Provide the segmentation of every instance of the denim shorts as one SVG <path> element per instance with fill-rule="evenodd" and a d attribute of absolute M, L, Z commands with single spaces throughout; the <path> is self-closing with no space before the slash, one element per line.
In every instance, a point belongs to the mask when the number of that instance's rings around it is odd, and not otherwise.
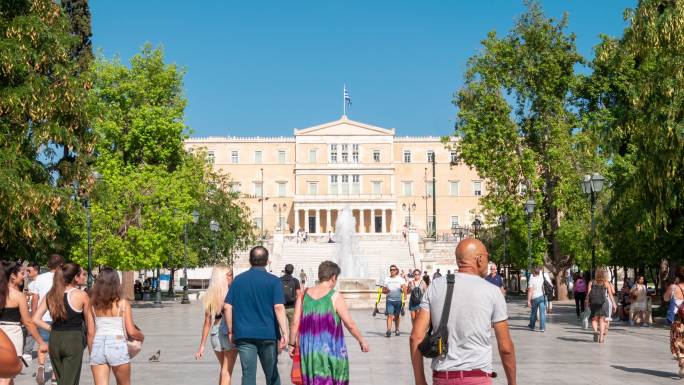
<path fill-rule="evenodd" d="M 39 334 L 46 344 L 47 343 L 49 342 L 50 332 L 50 331 L 38 327 L 38 330 Z M 52 325 L 52 321 L 45 321 L 48 325 Z"/>
<path fill-rule="evenodd" d="M 218 352 L 231 350 L 235 348 L 233 344 L 228 340 L 228 335 L 220 332 L 220 326 L 218 323 L 217 325 L 213 325 L 210 333 L 210 337 L 211 345 L 214 351 L 218 351 Z"/>
<path fill-rule="evenodd" d="M 93 341 L 92 350 L 90 354 L 90 365 L 101 365 L 106 364 L 110 366 L 117 366 L 130 363 L 130 357 L 128 353 L 128 349 L 125 338 L 122 336 L 98 336 L 96 335 Z"/>
<path fill-rule="evenodd" d="M 402 305 L 401 301 L 388 301 L 390 300 L 386 301 L 386 315 L 390 315 L 399 316 L 401 312 Z"/>

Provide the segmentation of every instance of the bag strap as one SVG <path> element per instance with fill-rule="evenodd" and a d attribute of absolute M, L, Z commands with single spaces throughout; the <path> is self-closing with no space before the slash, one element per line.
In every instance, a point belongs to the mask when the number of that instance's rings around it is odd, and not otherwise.
<path fill-rule="evenodd" d="M 439 330 L 445 328 L 448 322 L 450 311 L 453 294 L 455 279 L 455 274 L 447 274 L 447 290 L 444 305 L 441 316 L 439 325 L 437 329 Z"/>

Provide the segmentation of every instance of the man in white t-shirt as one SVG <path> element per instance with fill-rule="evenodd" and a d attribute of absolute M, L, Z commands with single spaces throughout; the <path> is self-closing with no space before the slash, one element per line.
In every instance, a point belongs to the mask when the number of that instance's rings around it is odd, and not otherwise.
<path fill-rule="evenodd" d="M 537 315 L 537 311 L 539 311 L 540 331 L 545 332 L 546 310 L 546 303 L 544 291 L 544 278 L 541 272 L 541 268 L 537 266 L 529 280 L 527 295 L 527 304 L 530 309 L 531 307 L 530 322 L 528 327 L 531 331 L 535 330 Z"/>
<path fill-rule="evenodd" d="M 49 272 L 38 275 L 33 282 L 33 290 L 37 295 L 36 302 L 39 303 L 45 300 L 47 293 L 51 290 L 53 283 L 53 279 L 55 270 L 63 265 L 64 261 L 61 255 L 57 254 L 53 254 L 49 257 L 48 264 Z M 44 378 L 46 358 L 47 355 L 39 352 L 38 355 L 38 365 L 36 375 L 36 381 L 41 385 L 45 383 L 45 378 Z M 49 344 L 50 331 L 39 328 L 38 331 L 45 342 Z M 51 324 L 52 322 L 49 312 L 46 312 L 42 318 L 46 323 Z"/>
<path fill-rule="evenodd" d="M 386 306 L 387 324 L 386 337 L 390 337 L 392 324 L 394 321 L 395 327 L 395 335 L 398 336 L 400 335 L 399 329 L 403 295 L 406 290 L 406 282 L 399 274 L 399 268 L 395 265 L 390 265 L 390 276 L 385 278 L 383 289 L 383 293 L 386 294 Z"/>
<path fill-rule="evenodd" d="M 501 360 L 509 385 L 516 385 L 516 363 L 514 347 L 509 331 L 506 302 L 501 290 L 483 279 L 487 272 L 489 256 L 483 243 L 475 239 L 463 239 L 456 249 L 456 256 L 459 269 L 458 273 L 433 280 L 423 298 L 420 310 L 414 324 L 410 340 L 411 356 L 416 385 L 426 385 L 423 357 L 418 347 L 425 337 L 429 326 L 437 331 L 444 309 L 449 280 L 453 279 L 453 289 L 446 326 L 448 333 L 447 353 L 442 356 L 432 359 L 432 385 L 480 384 L 491 384 L 496 374 L 493 370 L 492 360 L 491 331 L 493 326 Z"/>

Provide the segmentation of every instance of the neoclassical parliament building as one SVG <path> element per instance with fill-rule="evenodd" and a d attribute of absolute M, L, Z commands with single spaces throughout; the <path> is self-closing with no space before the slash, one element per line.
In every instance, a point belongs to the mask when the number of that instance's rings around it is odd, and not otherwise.
<path fill-rule="evenodd" d="M 186 139 L 186 149 L 204 148 L 215 169 L 229 174 L 232 180 L 231 188 L 239 193 L 250 210 L 256 226 L 267 235 L 282 231 L 286 234 L 302 229 L 311 234 L 324 234 L 335 231 L 334 226 L 339 211 L 348 206 L 355 216 L 358 234 L 397 234 L 409 227 L 421 235 L 432 234 L 435 220 L 437 235 L 449 234 L 454 225 L 467 226 L 480 216 L 479 199 L 487 187 L 476 171 L 459 161 L 457 152 L 444 145 L 440 136 L 398 136 L 394 130 L 357 122 L 342 116 L 339 120 L 303 129 L 294 129 L 293 136 L 267 137 L 197 137 Z M 433 194 L 436 208 L 433 212 Z"/>

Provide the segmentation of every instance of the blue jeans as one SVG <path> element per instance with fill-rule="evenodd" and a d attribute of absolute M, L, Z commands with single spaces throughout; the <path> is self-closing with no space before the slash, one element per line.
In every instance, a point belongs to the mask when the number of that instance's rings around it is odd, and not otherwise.
<path fill-rule="evenodd" d="M 545 330 L 546 312 L 546 307 L 545 296 L 543 295 L 536 298 L 532 299 L 531 303 L 531 307 L 530 324 L 527 326 L 531 329 L 535 329 L 537 314 L 537 310 L 539 310 L 540 316 L 540 330 Z"/>
<path fill-rule="evenodd" d="M 257 356 L 258 357 L 265 375 L 267 385 L 280 385 L 281 383 L 278 371 L 277 364 L 278 348 L 276 340 L 239 339 L 235 344 L 239 354 L 242 371 L 242 385 L 256 385 Z"/>

